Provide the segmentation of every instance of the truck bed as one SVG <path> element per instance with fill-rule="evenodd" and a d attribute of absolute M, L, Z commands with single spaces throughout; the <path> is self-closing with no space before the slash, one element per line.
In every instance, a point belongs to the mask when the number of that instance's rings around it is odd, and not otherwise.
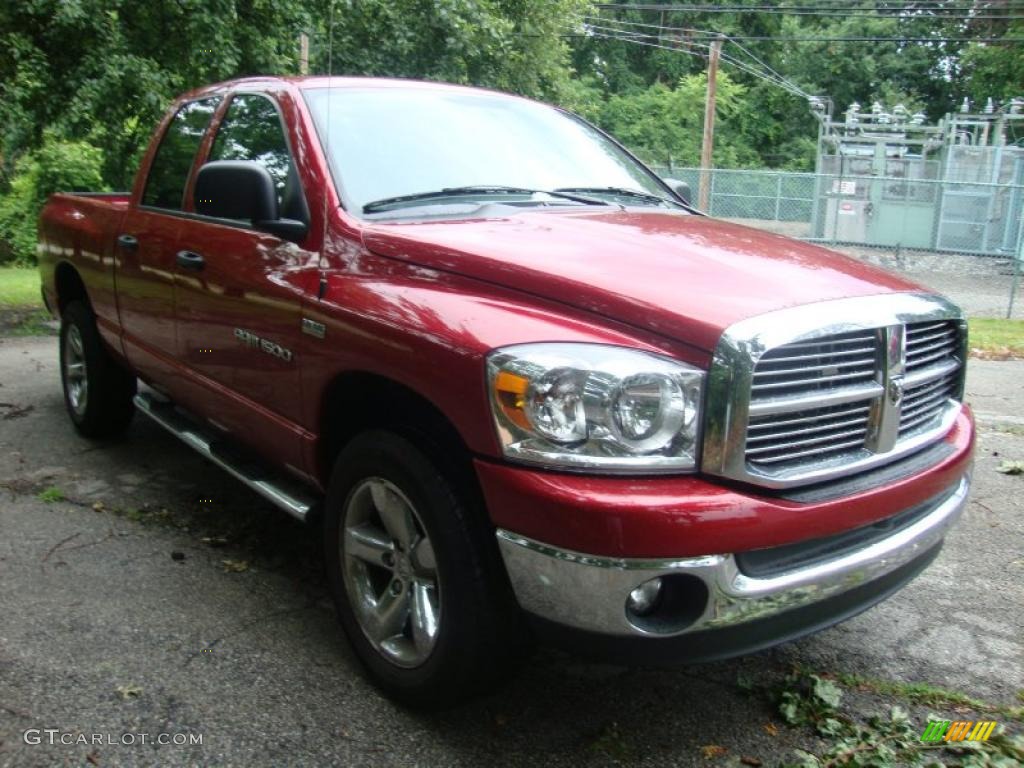
<path fill-rule="evenodd" d="M 40 216 L 38 258 L 40 264 L 44 297 L 49 307 L 56 313 L 60 312 L 55 287 L 60 275 L 58 265 L 65 261 L 74 266 L 85 285 L 92 307 L 98 318 L 101 332 L 110 342 L 117 337 L 113 331 L 118 325 L 115 296 L 113 243 L 130 202 L 130 193 L 124 192 L 57 193 L 49 199 Z"/>

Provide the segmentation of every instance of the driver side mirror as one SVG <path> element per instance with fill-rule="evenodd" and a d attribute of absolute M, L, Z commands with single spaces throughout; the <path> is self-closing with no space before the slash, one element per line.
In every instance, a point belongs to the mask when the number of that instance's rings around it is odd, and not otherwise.
<path fill-rule="evenodd" d="M 250 222 L 253 227 L 285 239 L 297 242 L 304 238 L 309 228 L 305 222 L 279 217 L 277 194 L 273 180 L 266 168 L 254 161 L 213 161 L 205 164 L 200 168 L 196 178 L 194 194 L 195 212 L 206 216 Z"/>
<path fill-rule="evenodd" d="M 685 204 L 691 205 L 692 193 L 690 186 L 687 182 L 669 178 L 665 178 L 664 181 Z"/>

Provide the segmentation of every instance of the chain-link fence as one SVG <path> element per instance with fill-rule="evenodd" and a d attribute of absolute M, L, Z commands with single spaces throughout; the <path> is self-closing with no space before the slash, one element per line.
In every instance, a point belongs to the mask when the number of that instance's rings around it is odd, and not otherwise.
<path fill-rule="evenodd" d="M 952 264 L 957 256 L 988 257 L 989 264 L 970 266 L 1005 276 L 1012 306 L 1014 281 L 1018 280 L 1024 243 L 1024 162 L 1001 184 L 968 178 L 963 180 L 841 174 L 822 174 L 776 171 L 654 167 L 660 175 L 689 183 L 694 203 L 700 207 L 702 176 L 706 192 L 706 210 L 710 215 L 802 239 L 856 248 L 884 249 L 900 256 L 907 251 L 949 257 L 946 261 Z"/>

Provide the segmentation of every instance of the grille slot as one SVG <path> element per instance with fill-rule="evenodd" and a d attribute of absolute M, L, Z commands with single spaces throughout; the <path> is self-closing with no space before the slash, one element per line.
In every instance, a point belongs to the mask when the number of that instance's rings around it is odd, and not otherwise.
<path fill-rule="evenodd" d="M 754 372 L 751 395 L 753 400 L 765 397 L 800 394 L 874 381 L 879 342 L 875 331 L 859 331 L 803 342 L 798 342 L 777 347 L 765 353 L 760 359 Z"/>
<path fill-rule="evenodd" d="M 862 447 L 867 436 L 870 407 L 869 399 L 877 393 L 869 387 L 875 385 L 880 348 L 880 337 L 874 329 L 836 335 L 788 344 L 771 349 L 761 357 L 753 373 L 751 400 L 754 412 L 748 422 L 746 456 L 748 462 L 775 470 L 788 464 L 804 463 L 811 457 L 826 457 Z M 853 402 L 824 406 L 815 402 L 818 398 L 844 391 L 854 392 L 859 389 L 863 394 L 854 396 Z M 782 404 L 773 412 L 756 415 L 757 405 Z"/>
<path fill-rule="evenodd" d="M 951 321 L 911 323 L 906 326 L 907 365 L 906 370 L 908 374 L 936 364 L 945 359 L 958 356 L 960 351 L 959 326 Z"/>
<path fill-rule="evenodd" d="M 870 407 L 865 403 L 818 408 L 801 411 L 751 418 L 748 428 L 747 445 L 747 458 L 749 462 L 776 466 L 784 462 L 799 461 L 809 456 L 821 456 L 838 453 L 863 445 L 866 437 Z"/>
<path fill-rule="evenodd" d="M 927 378 L 906 388 L 902 404 L 899 432 L 901 438 L 936 426 L 946 402 L 957 393 L 959 378 L 959 365 L 952 367 L 950 361 L 960 362 L 961 342 L 959 325 L 953 321 L 909 323 L 906 328 L 907 362 L 906 366 L 907 376 Z"/>
<path fill-rule="evenodd" d="M 899 433 L 902 438 L 925 427 L 934 426 L 933 422 L 938 421 L 946 402 L 956 394 L 958 372 L 946 373 L 940 378 L 907 390 L 904 395 L 899 428 Z"/>

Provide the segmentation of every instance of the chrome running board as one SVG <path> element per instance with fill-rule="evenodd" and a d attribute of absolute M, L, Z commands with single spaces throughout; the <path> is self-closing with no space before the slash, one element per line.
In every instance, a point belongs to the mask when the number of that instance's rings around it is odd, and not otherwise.
<path fill-rule="evenodd" d="M 297 481 L 281 476 L 264 466 L 242 456 L 219 438 L 203 428 L 169 401 L 163 402 L 151 393 L 138 393 L 133 400 L 138 410 L 202 455 L 228 472 L 261 496 L 299 520 L 305 520 L 315 503 L 315 497 Z"/>

